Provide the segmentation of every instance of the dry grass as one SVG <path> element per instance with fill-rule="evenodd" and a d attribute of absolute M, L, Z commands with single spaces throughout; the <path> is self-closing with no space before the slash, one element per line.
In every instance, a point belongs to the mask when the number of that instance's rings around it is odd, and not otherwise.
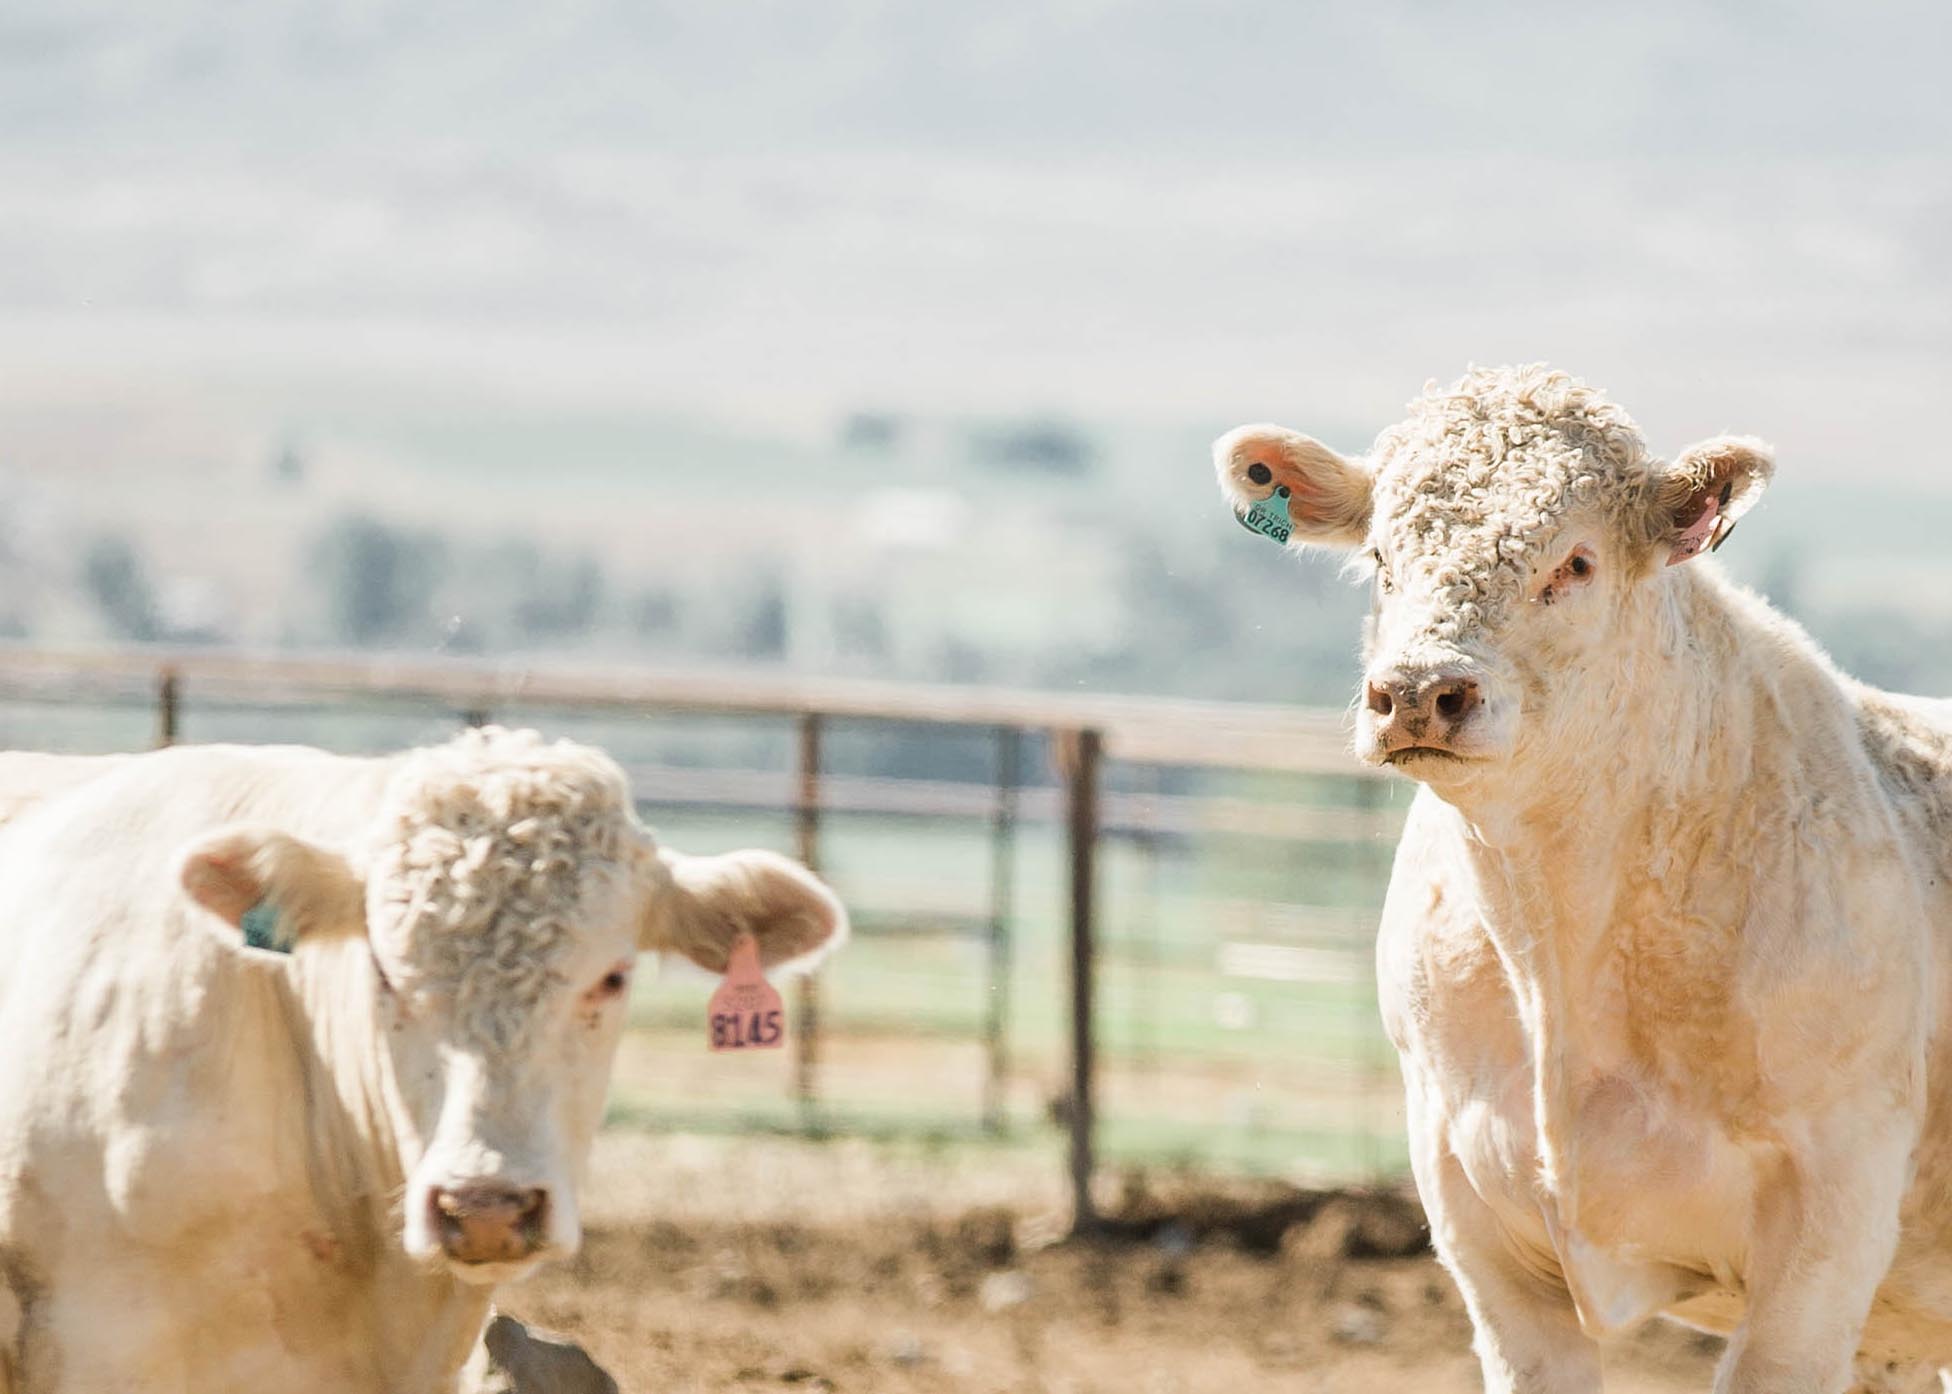
<path fill-rule="evenodd" d="M 1211 1390 L 1462 1393 L 1478 1389 L 1467 1321 L 1451 1284 L 1428 1255 L 1350 1258 L 1405 1247 L 1404 1209 L 1396 1197 L 1330 1203 L 1273 1185 L 1209 1187 L 1178 1180 L 1128 1188 L 1111 1202 L 1126 1224 L 1118 1243 L 1058 1244 L 1061 1193 L 1054 1159 L 1021 1152 L 963 1149 L 938 1152 L 864 1144 L 607 1135 L 592 1172 L 588 1246 L 575 1263 L 508 1294 L 507 1311 L 582 1340 L 632 1394 L 846 1390 L 893 1394 L 1193 1394 Z M 1617 1354 L 1608 1388 L 1635 1394 L 1706 1388 L 1711 1355 L 1684 1334 L 1657 1328 Z"/>

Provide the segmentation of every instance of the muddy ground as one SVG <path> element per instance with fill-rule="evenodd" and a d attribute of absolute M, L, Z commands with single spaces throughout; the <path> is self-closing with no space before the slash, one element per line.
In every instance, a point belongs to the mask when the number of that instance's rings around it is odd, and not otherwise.
<path fill-rule="evenodd" d="M 1114 1234 L 1101 1242 L 1060 1242 L 1061 1206 L 1048 1158 L 1007 1154 L 932 1154 L 845 1143 L 819 1145 L 778 1140 L 606 1137 L 596 1162 L 585 1252 L 572 1264 L 507 1293 L 503 1309 L 581 1340 L 631 1394 L 702 1394 L 706 1391 L 870 1391 L 902 1394 L 1202 1394 L 1206 1391 L 1472 1391 L 1478 1388 L 1467 1320 L 1453 1286 L 1428 1253 L 1415 1203 L 1395 1192 L 1335 1196 L 1268 1183 L 1220 1183 L 1181 1177 L 1119 1178 L 1104 1199 Z M 1707 1388 L 1714 1343 L 1659 1326 L 1610 1355 L 1608 1390 L 1629 1394 Z"/>

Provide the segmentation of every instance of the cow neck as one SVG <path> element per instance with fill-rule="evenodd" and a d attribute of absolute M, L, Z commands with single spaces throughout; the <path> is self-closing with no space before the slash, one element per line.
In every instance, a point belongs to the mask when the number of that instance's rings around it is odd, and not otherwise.
<path fill-rule="evenodd" d="M 311 947 L 293 961 L 285 1003 L 303 1081 L 309 1179 L 314 1201 L 337 1246 L 340 1268 L 371 1293 L 366 1313 L 368 1348 L 378 1352 L 380 1369 L 408 1375 L 401 1391 L 443 1387 L 464 1360 L 488 1317 L 488 1291 L 461 1283 L 442 1270 L 411 1260 L 399 1245 L 396 1203 L 405 1186 L 398 1119 L 405 1118 L 377 1010 L 381 988 L 364 939 L 352 937 Z"/>
<path fill-rule="evenodd" d="M 1714 833 L 1704 824 L 1749 777 L 1754 742 L 1727 740 L 1729 730 L 1750 731 L 1773 685 L 1758 663 L 1744 607 L 1732 606 L 1729 585 L 1699 564 L 1645 587 L 1623 614 L 1625 635 L 1654 661 L 1625 664 L 1582 719 L 1582 738 L 1549 741 L 1555 756 L 1518 769 L 1496 789 L 1455 801 L 1488 932 L 1510 979 L 1533 1052 L 1533 1101 L 1543 1180 L 1556 1199 L 1562 1225 L 1577 1229 L 1576 1093 L 1589 1076 L 1630 1058 L 1627 994 L 1610 990 L 1630 944 L 1624 926 L 1653 880 L 1670 892 L 1690 872 L 1674 855 Z"/>

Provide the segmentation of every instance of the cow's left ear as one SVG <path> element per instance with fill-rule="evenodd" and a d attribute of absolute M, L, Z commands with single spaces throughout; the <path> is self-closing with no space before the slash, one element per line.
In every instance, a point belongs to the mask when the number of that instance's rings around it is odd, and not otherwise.
<path fill-rule="evenodd" d="M 1360 462 L 1346 459 L 1319 441 L 1296 431 L 1268 423 L 1239 427 L 1214 442 L 1213 457 L 1222 492 L 1244 526 L 1284 545 L 1311 545 L 1347 549 L 1360 547 L 1368 531 L 1373 501 L 1373 478 Z"/>
<path fill-rule="evenodd" d="M 1657 545 L 1666 549 L 1666 565 L 1677 565 L 1722 545 L 1740 517 L 1760 499 L 1774 472 L 1772 449 L 1753 437 L 1719 436 L 1690 447 L 1657 475 L 1655 534 Z"/>
<path fill-rule="evenodd" d="M 692 856 L 661 848 L 656 854 L 660 871 L 639 935 L 640 951 L 676 952 L 713 972 L 725 971 L 733 945 L 743 933 L 754 936 L 764 968 L 809 967 L 844 942 L 849 929 L 845 911 L 831 890 L 801 865 L 767 850 L 745 850 L 717 856 Z"/>
<path fill-rule="evenodd" d="M 302 937 L 364 932 L 364 887 L 345 857 L 273 829 L 235 826 L 201 838 L 185 849 L 179 860 L 179 880 L 186 893 L 232 932 L 227 934 L 215 924 L 210 927 L 235 946 L 288 953 Z"/>

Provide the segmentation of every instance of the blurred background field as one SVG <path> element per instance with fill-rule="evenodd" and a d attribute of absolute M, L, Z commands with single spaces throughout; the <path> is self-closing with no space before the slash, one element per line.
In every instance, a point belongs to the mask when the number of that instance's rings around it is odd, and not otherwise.
<path fill-rule="evenodd" d="M 1327 559 L 1297 565 L 1225 521 L 1207 476 L 1206 443 L 1234 423 L 1272 418 L 1360 450 L 1421 386 L 1477 363 L 1550 360 L 1609 388 L 1664 452 L 1723 429 L 1776 441 L 1782 475 L 1728 559 L 1874 682 L 1952 691 L 1952 591 L 1942 539 L 1948 477 L 1929 425 L 1952 344 L 1952 94 L 1939 71 L 1952 13 L 1927 3 L 1591 7 L 1225 4 L 1214 10 L 1155 0 L 666 4 L 432 4 L 91 0 L 52 8 L 0 4 L 0 634 L 41 643 L 145 641 L 542 657 L 1342 705 L 1362 602 Z"/>

